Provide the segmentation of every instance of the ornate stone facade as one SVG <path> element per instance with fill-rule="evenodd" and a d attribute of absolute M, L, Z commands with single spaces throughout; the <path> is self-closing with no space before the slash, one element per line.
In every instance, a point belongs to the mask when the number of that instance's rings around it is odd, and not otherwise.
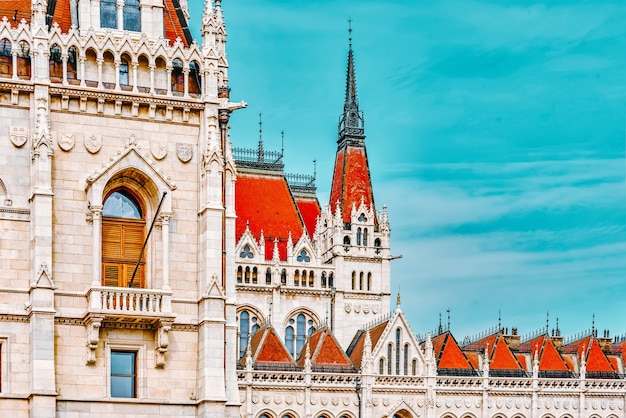
<path fill-rule="evenodd" d="M 31 0 L 0 22 L 0 411 L 9 417 L 200 417 L 293 418 L 388 417 L 625 418 L 624 343 L 594 333 L 565 345 L 558 335 L 521 342 L 501 328 L 480 340 L 458 345 L 445 330 L 421 337 L 414 335 L 398 303 L 390 314 L 390 223 L 385 208 L 376 209 L 365 151 L 365 133 L 357 98 L 351 47 L 348 62 L 348 84 L 333 183 L 334 194 L 328 206 L 320 208 L 311 179 L 300 176 L 298 184 L 287 182 L 280 153 L 265 152 L 261 142 L 255 158 L 230 146 L 228 134 L 229 115 L 246 104 L 230 101 L 226 38 L 220 0 L 206 1 L 202 22 L 202 42 L 194 43 L 187 28 L 187 0 Z"/>

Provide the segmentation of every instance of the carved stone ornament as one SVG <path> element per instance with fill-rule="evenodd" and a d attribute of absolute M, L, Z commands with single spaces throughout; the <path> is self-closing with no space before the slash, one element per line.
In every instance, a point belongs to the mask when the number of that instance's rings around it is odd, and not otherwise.
<path fill-rule="evenodd" d="M 167 148 L 167 144 L 152 143 L 151 148 L 151 152 L 153 156 L 156 160 L 161 160 L 166 157 L 168 152 Z"/>
<path fill-rule="evenodd" d="M 180 143 L 176 143 L 177 149 L 177 155 L 180 161 L 184 163 L 188 163 L 192 159 L 193 155 L 193 150 L 192 145 L 188 144 Z"/>
<path fill-rule="evenodd" d="M 71 150 L 74 146 L 75 144 L 75 135 L 71 133 L 62 133 L 58 138 L 57 142 L 59 146 L 63 151 L 67 152 Z"/>
<path fill-rule="evenodd" d="M 99 152 L 102 146 L 102 140 L 100 135 L 94 134 L 89 134 L 91 135 L 86 135 L 84 140 L 84 144 L 87 151 L 92 154 Z"/>
<path fill-rule="evenodd" d="M 27 141 L 28 137 L 28 128 L 15 126 L 11 126 L 9 129 L 9 135 L 10 139 L 14 146 L 18 147 L 22 147 Z"/>

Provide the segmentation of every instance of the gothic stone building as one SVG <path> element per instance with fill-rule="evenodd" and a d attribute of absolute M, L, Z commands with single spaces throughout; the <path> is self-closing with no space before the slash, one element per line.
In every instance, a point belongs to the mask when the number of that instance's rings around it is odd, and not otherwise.
<path fill-rule="evenodd" d="M 390 304 L 390 226 L 385 208 L 377 212 L 369 171 L 363 122 L 357 96 L 352 47 L 348 53 L 346 89 L 329 205 L 319 205 L 312 177 L 285 175 L 281 153 L 232 148 L 228 136 L 229 115 L 246 104 L 229 99 L 226 35 L 220 0 L 206 1 L 198 43 L 191 38 L 187 0 L 0 0 L 0 151 L 0 412 L 10 417 L 117 417 L 376 418 L 380 417 L 527 418 L 626 418 L 625 343 L 594 330 L 565 341 L 556 327 L 522 339 L 515 330 L 499 327 L 476 338 L 457 341 L 445 326 L 422 337 L 413 334 L 398 302 Z"/>

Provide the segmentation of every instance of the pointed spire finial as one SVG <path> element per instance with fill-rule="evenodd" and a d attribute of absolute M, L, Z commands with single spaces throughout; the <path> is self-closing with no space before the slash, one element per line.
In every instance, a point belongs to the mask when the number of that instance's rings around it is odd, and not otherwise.
<path fill-rule="evenodd" d="M 339 138 L 338 142 L 340 147 L 348 142 L 355 143 L 363 145 L 365 136 L 364 133 L 364 120 L 359 108 L 357 93 L 354 58 L 352 46 L 352 19 L 348 19 L 349 27 L 349 44 L 345 99 L 344 104 L 344 111 L 339 123 Z"/>
<path fill-rule="evenodd" d="M 259 132 L 258 153 L 258 162 L 263 162 L 264 160 L 263 137 L 262 139 L 262 112 L 260 112 L 259 115 Z"/>
<path fill-rule="evenodd" d="M 548 334 L 549 332 L 549 310 L 546 314 L 546 329 L 545 334 Z"/>
<path fill-rule="evenodd" d="M 501 326 L 501 311 L 499 308 L 498 315 L 498 332 L 500 332 Z"/>
<path fill-rule="evenodd" d="M 449 332 L 451 325 L 451 317 L 450 312 L 451 314 L 451 310 L 448 306 L 447 311 L 447 328 Z"/>
<path fill-rule="evenodd" d="M 349 46 L 351 50 L 352 48 L 352 23 L 353 21 L 350 16 L 347 22 L 349 23 L 349 30 L 348 28 L 349 34 Z"/>
<path fill-rule="evenodd" d="M 592 316 L 592 333 L 591 331 L 592 336 L 595 336 L 595 313 L 593 313 Z"/>

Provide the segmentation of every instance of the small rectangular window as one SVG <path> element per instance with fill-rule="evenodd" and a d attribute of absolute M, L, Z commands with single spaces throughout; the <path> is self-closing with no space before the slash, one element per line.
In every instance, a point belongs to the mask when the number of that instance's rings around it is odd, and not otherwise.
<path fill-rule="evenodd" d="M 101 0 L 100 5 L 100 26 L 103 28 L 117 28 L 117 7 L 116 0 Z"/>
<path fill-rule="evenodd" d="M 136 398 L 136 386 L 137 376 L 136 371 L 137 353 L 130 351 L 111 351 L 111 355 L 110 360 L 111 364 L 110 375 L 111 397 L 130 398 Z"/>

